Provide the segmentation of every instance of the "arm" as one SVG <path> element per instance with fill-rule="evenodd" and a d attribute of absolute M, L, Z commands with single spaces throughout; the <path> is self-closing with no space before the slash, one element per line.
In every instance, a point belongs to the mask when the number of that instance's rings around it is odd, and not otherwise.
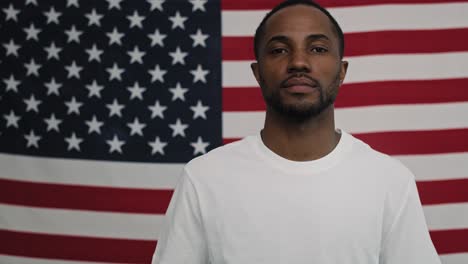
<path fill-rule="evenodd" d="M 183 264 L 187 263 L 202 264 L 208 263 L 208 255 L 201 217 L 198 197 L 194 186 L 185 168 L 184 172 L 177 186 L 173 195 L 166 214 L 164 228 L 161 236 L 158 240 L 157 246 L 152 261 L 153 264 Z"/>

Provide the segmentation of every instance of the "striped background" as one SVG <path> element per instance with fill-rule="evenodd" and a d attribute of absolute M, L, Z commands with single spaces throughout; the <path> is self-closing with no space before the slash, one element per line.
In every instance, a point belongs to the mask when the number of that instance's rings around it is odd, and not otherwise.
<path fill-rule="evenodd" d="M 337 126 L 364 140 L 377 149 L 400 159 L 415 173 L 431 236 L 444 264 L 468 264 L 468 1 L 418 0 L 350 0 L 342 1 L 322 0 L 338 20 L 346 33 L 346 58 L 350 63 L 348 75 L 338 97 L 336 114 Z M 11 164 L 0 169 L 0 263 L 50 263 L 149 262 L 159 234 L 164 213 L 181 169 L 183 165 L 126 163 L 28 157 L 0 154 L 0 164 Z M 264 14 L 279 1 L 267 0 L 248 1 L 222 0 L 223 62 L 223 137 L 225 142 L 230 142 L 258 131 L 262 127 L 265 107 L 249 66 L 253 58 L 251 36 Z"/>

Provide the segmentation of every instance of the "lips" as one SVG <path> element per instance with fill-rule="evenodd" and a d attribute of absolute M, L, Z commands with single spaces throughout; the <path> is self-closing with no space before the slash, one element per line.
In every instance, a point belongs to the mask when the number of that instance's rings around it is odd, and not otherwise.
<path fill-rule="evenodd" d="M 313 91 L 318 88 L 318 83 L 315 81 L 305 77 L 291 77 L 284 82 L 282 86 L 284 88 L 290 92 L 293 93 L 309 93 Z"/>

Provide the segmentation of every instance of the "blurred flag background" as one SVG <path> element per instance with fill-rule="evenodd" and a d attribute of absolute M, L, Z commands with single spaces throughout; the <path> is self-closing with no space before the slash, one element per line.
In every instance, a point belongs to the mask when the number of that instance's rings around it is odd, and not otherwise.
<path fill-rule="evenodd" d="M 82 0 L 53 1 L 49 0 L 3 0 L 0 6 L 0 263 L 149 263 L 157 242 L 164 214 L 183 165 L 189 160 L 218 146 L 258 132 L 263 124 L 265 106 L 248 64 L 254 60 L 252 47 L 254 31 L 266 12 L 280 1 L 274 0 L 241 1 L 229 0 L 151 0 L 145 1 L 111 0 L 102 1 Z M 336 102 L 336 125 L 364 140 L 376 149 L 396 157 L 409 167 L 415 175 L 431 236 L 444 264 L 467 264 L 468 258 L 468 1 L 418 0 L 320 0 L 337 19 L 346 34 L 345 59 L 350 62 L 349 72 Z"/>

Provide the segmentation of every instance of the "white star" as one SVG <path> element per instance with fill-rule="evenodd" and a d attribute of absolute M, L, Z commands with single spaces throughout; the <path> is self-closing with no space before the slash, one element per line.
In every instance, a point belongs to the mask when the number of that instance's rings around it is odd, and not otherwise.
<path fill-rule="evenodd" d="M 114 135 L 113 139 L 111 140 L 106 140 L 107 144 L 109 144 L 110 148 L 109 153 L 111 153 L 115 151 L 119 152 L 117 153 L 122 153 L 122 149 L 121 148 L 125 143 L 124 141 L 120 141 L 117 136 L 118 135 Z"/>
<path fill-rule="evenodd" d="M 10 112 L 7 116 L 6 114 L 3 115 L 7 122 L 6 127 L 7 128 L 11 126 L 18 128 L 18 122 L 21 118 L 15 114 L 13 110 L 10 110 Z"/>
<path fill-rule="evenodd" d="M 78 0 L 67 0 L 67 7 L 69 7 L 73 5 L 74 6 L 78 8 L 79 8 Z"/>
<path fill-rule="evenodd" d="M 210 109 L 209 108 L 208 106 L 203 106 L 202 102 L 199 99 L 196 106 L 191 106 L 190 109 L 194 112 L 193 119 L 200 117 L 204 119 L 206 119 L 206 111 Z"/>
<path fill-rule="evenodd" d="M 115 43 L 119 45 L 121 45 L 121 39 L 124 35 L 125 34 L 121 33 L 118 32 L 116 27 L 114 27 L 113 31 L 110 33 L 106 33 L 106 34 L 109 38 L 109 45 Z"/>
<path fill-rule="evenodd" d="M 190 73 L 194 76 L 193 81 L 193 83 L 196 83 L 198 81 L 202 81 L 200 82 L 206 83 L 206 79 L 205 77 L 209 72 L 209 70 L 203 70 L 202 66 L 199 63 L 197 67 L 195 70 L 191 70 Z"/>
<path fill-rule="evenodd" d="M 25 139 L 27 140 L 27 146 L 28 148 L 33 146 L 34 147 L 38 148 L 38 142 L 41 138 L 41 136 L 36 136 L 33 130 L 31 130 L 29 135 L 25 135 Z"/>
<path fill-rule="evenodd" d="M 98 121 L 95 115 L 94 114 L 92 120 L 86 121 L 85 122 L 88 126 L 88 133 L 91 134 L 92 132 L 96 132 L 97 134 L 101 134 L 100 128 L 103 124 L 103 122 Z"/>
<path fill-rule="evenodd" d="M 206 34 L 203 34 L 201 30 L 199 28 L 196 33 L 197 34 L 191 34 L 190 36 L 193 40 L 193 47 L 195 47 L 199 45 L 203 47 L 206 47 L 206 39 L 210 36 Z"/>
<path fill-rule="evenodd" d="M 139 122 L 138 118 L 135 118 L 133 122 L 134 123 L 127 123 L 127 126 L 130 127 L 131 130 L 130 135 L 139 134 L 137 135 L 143 136 L 143 134 L 142 130 L 145 126 L 146 128 L 146 124 L 142 123 Z"/>
<path fill-rule="evenodd" d="M 52 42 L 50 46 L 51 47 L 48 47 L 44 48 L 48 54 L 47 57 L 48 60 L 52 58 L 59 60 L 59 55 L 58 53 L 63 49 L 61 48 L 56 47 L 54 42 Z"/>
<path fill-rule="evenodd" d="M 42 31 L 39 29 L 35 28 L 34 23 L 31 23 L 29 28 L 25 28 L 23 29 L 27 35 L 26 38 L 26 40 L 33 39 L 37 41 L 39 40 L 38 38 L 38 34 Z"/>
<path fill-rule="evenodd" d="M 143 100 L 143 96 L 142 93 L 147 89 L 144 87 L 140 87 L 138 83 L 139 82 L 135 82 L 133 87 L 128 87 L 127 89 L 131 92 L 130 99 L 131 100 L 135 98 L 140 98 L 138 99 Z"/>
<path fill-rule="evenodd" d="M 97 49 L 96 44 L 93 44 L 92 48 L 90 49 L 85 49 L 86 53 L 88 53 L 89 57 L 88 61 L 91 62 L 89 61 L 95 60 L 99 62 L 101 61 L 100 58 L 100 57 L 103 52 L 102 50 Z"/>
<path fill-rule="evenodd" d="M 122 80 L 121 75 L 124 71 L 124 69 L 118 67 L 117 63 L 114 63 L 112 68 L 107 68 L 106 71 L 110 74 L 109 79 L 109 81 L 115 79 L 119 80 L 120 81 Z"/>
<path fill-rule="evenodd" d="M 32 59 L 31 58 L 30 63 L 23 65 L 26 67 L 27 71 L 26 75 L 28 76 L 31 75 L 39 76 L 38 70 L 41 68 L 41 65 L 35 63 L 34 59 Z"/>
<path fill-rule="evenodd" d="M 63 85 L 60 83 L 56 83 L 55 78 L 52 78 L 50 82 L 44 84 L 47 88 L 48 89 L 47 94 L 48 95 L 54 94 L 59 95 L 59 88 Z"/>
<path fill-rule="evenodd" d="M 110 110 L 109 117 L 113 116 L 114 115 L 118 115 L 116 116 L 122 117 L 121 111 L 125 106 L 123 104 L 119 104 L 117 100 L 118 99 L 114 99 L 113 103 L 111 104 L 106 104 L 106 107 Z"/>
<path fill-rule="evenodd" d="M 173 60 L 172 61 L 172 65 L 179 63 L 183 65 L 185 65 L 185 61 L 184 58 L 189 54 L 186 52 L 182 52 L 179 47 L 178 46 L 174 52 L 169 52 L 169 56 L 171 56 Z"/>
<path fill-rule="evenodd" d="M 204 154 L 206 153 L 206 148 L 209 144 L 208 142 L 204 142 L 201 137 L 198 137 L 197 142 L 192 142 L 190 143 L 193 148 L 194 148 L 194 152 L 193 155 L 195 155 L 199 153 Z"/>
<path fill-rule="evenodd" d="M 186 101 L 185 100 L 184 94 L 189 91 L 188 90 L 187 88 L 182 88 L 180 83 L 178 81 L 175 88 L 171 88 L 169 89 L 172 94 L 173 94 L 172 101 L 176 101 L 174 100 L 179 99 L 182 101 Z"/>
<path fill-rule="evenodd" d="M 69 151 L 73 149 L 77 149 L 75 150 L 80 151 L 80 147 L 79 144 L 84 140 L 81 138 L 76 137 L 75 133 L 71 133 L 73 134 L 69 137 L 64 140 L 68 143 L 68 147 L 67 150 Z"/>
<path fill-rule="evenodd" d="M 94 7 L 91 12 L 84 15 L 88 18 L 88 26 L 95 25 L 100 26 L 100 19 L 102 19 L 103 15 L 96 13 L 96 11 Z"/>
<path fill-rule="evenodd" d="M 159 65 L 156 65 L 154 70 L 150 70 L 149 72 L 152 76 L 152 78 L 151 82 L 160 81 L 162 83 L 164 83 L 164 77 L 163 77 L 167 72 L 166 70 L 160 69 Z"/>
<path fill-rule="evenodd" d="M 172 21 L 172 29 L 174 29 L 178 27 L 182 28 L 180 29 L 185 29 L 184 23 L 187 19 L 187 17 L 184 17 L 180 15 L 179 11 L 177 11 L 175 15 L 171 17 L 168 19 Z"/>
<path fill-rule="evenodd" d="M 207 1 L 208 0 L 189 0 L 189 1 L 193 6 L 192 11 L 200 10 L 204 12 L 205 10 L 206 12 L 204 5 Z"/>
<path fill-rule="evenodd" d="M 79 109 L 83 104 L 83 103 L 76 101 L 75 97 L 72 97 L 72 99 L 70 101 L 66 102 L 65 103 L 68 108 L 68 110 L 67 114 L 75 113 L 79 115 L 80 113 Z"/>
<path fill-rule="evenodd" d="M 155 137 L 155 138 L 154 142 L 148 142 L 148 145 L 151 146 L 152 150 L 151 154 L 153 155 L 159 152 L 160 154 L 164 155 L 164 147 L 168 144 L 165 142 L 161 142 L 159 138 L 160 137 Z"/>
<path fill-rule="evenodd" d="M 162 0 L 147 0 L 147 2 L 151 5 L 150 10 L 153 11 L 154 9 L 158 9 L 159 11 L 163 11 L 163 9 L 162 4 L 166 1 Z"/>
<path fill-rule="evenodd" d="M 6 56 L 11 55 L 9 54 L 16 56 L 17 58 L 18 54 L 18 50 L 21 46 L 14 43 L 13 39 L 10 39 L 10 42 L 7 44 L 3 44 L 6 50 Z"/>
<path fill-rule="evenodd" d="M 119 9 L 119 10 L 121 9 L 120 4 L 120 2 L 123 0 L 106 0 L 108 3 L 109 4 L 108 8 L 109 10 L 113 8 Z"/>
<path fill-rule="evenodd" d="M 25 6 L 26 5 L 31 4 L 37 6 L 37 1 L 35 0 L 26 0 Z"/>
<path fill-rule="evenodd" d="M 61 119 L 56 119 L 55 114 L 52 113 L 50 117 L 51 118 L 45 118 L 44 121 L 47 125 L 47 131 L 54 130 L 58 132 L 60 132 L 58 127 L 62 121 Z"/>
<path fill-rule="evenodd" d="M 130 63 L 138 62 L 138 63 L 142 64 L 143 62 L 142 58 L 145 54 L 147 52 L 143 52 L 139 50 L 138 46 L 135 46 L 133 51 L 129 51 L 127 52 L 128 54 L 131 58 Z"/>
<path fill-rule="evenodd" d="M 151 45 L 152 47 L 156 45 L 161 45 L 159 46 L 164 47 L 163 39 L 167 37 L 167 35 L 159 33 L 159 29 L 156 29 L 154 34 L 148 34 L 148 36 L 151 40 Z"/>
<path fill-rule="evenodd" d="M 40 100 L 36 100 L 34 96 L 35 95 L 30 95 L 32 96 L 28 99 L 23 100 L 26 105 L 26 112 L 30 111 L 39 112 L 38 105 L 39 107 L 39 103 L 40 105 L 42 101 Z"/>
<path fill-rule="evenodd" d="M 10 19 L 17 21 L 17 15 L 21 12 L 17 9 L 14 9 L 13 5 L 11 3 L 8 8 L 3 8 L 2 10 L 5 12 L 6 16 L 5 20 L 8 21 Z"/>
<path fill-rule="evenodd" d="M 75 62 L 74 60 L 70 66 L 65 66 L 66 70 L 68 71 L 68 75 L 67 78 L 77 77 L 75 78 L 79 79 L 80 78 L 80 74 L 79 73 L 83 68 L 84 67 L 77 66 Z"/>
<path fill-rule="evenodd" d="M 54 8 L 55 7 L 51 7 L 50 11 L 48 12 L 44 12 L 44 14 L 47 18 L 47 22 L 46 23 L 48 24 L 53 22 L 54 23 L 59 24 L 59 20 L 58 19 L 61 14 L 60 12 L 56 12 Z"/>
<path fill-rule="evenodd" d="M 74 41 L 78 43 L 80 43 L 80 39 L 79 38 L 83 31 L 76 30 L 75 26 L 73 25 L 70 30 L 66 30 L 65 33 L 66 34 L 68 35 L 68 39 L 67 42 L 71 42 Z"/>
<path fill-rule="evenodd" d="M 172 137 L 174 137 L 178 135 L 182 136 L 180 137 L 185 137 L 185 129 L 187 129 L 189 125 L 181 123 L 180 119 L 178 118 L 174 124 L 169 124 L 169 127 L 173 130 Z"/>
<path fill-rule="evenodd" d="M 164 119 L 164 115 L 163 113 L 167 108 L 166 106 L 160 105 L 159 101 L 157 100 L 154 105 L 155 106 L 150 106 L 148 107 L 152 113 L 151 116 L 151 118 L 156 118 L 154 117 L 158 116 L 163 119 Z"/>
<path fill-rule="evenodd" d="M 3 81 L 6 85 L 6 91 L 13 90 L 11 91 L 18 92 L 18 87 L 17 87 L 21 82 L 16 80 L 13 75 L 14 74 L 10 74 L 10 78 L 8 79 L 3 79 Z"/>
<path fill-rule="evenodd" d="M 103 88 L 104 90 L 104 87 L 100 85 L 97 84 L 96 80 L 93 80 L 92 84 L 88 85 L 86 85 L 86 87 L 89 91 L 88 97 L 97 96 L 95 97 L 101 98 L 101 97 L 100 93 Z"/>
<path fill-rule="evenodd" d="M 144 16 L 139 16 L 137 11 L 135 10 L 132 16 L 126 16 L 128 17 L 126 18 L 130 20 L 130 25 L 129 27 L 131 28 L 135 26 L 142 28 L 143 27 L 142 22 L 145 18 Z"/>

